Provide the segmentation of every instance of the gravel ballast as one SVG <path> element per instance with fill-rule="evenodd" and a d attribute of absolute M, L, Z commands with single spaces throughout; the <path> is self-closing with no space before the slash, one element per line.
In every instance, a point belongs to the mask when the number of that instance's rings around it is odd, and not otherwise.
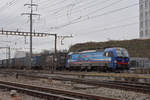
<path fill-rule="evenodd" d="M 15 82 L 26 84 L 28 84 L 40 86 L 54 88 L 67 90 L 79 92 L 84 93 L 96 95 L 108 97 L 119 98 L 122 100 L 150 100 L 150 95 L 146 94 L 133 92 L 129 91 L 120 90 L 116 89 L 113 89 L 101 87 L 94 87 L 81 84 L 78 84 L 70 82 L 64 82 L 51 80 L 43 79 L 37 79 L 31 78 L 19 77 L 17 80 L 15 77 L 11 76 L 4 76 L 6 77 L 0 76 L 0 80 Z M 25 100 L 24 98 L 23 100 Z M 38 100 L 37 98 L 36 100 Z M 83 88 L 80 88 L 81 87 Z"/>

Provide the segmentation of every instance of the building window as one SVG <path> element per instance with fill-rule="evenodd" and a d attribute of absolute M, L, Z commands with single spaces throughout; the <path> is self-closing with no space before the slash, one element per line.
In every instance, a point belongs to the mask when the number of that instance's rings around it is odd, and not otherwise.
<path fill-rule="evenodd" d="M 140 19 L 143 20 L 143 13 L 141 11 L 140 15 Z"/>
<path fill-rule="evenodd" d="M 148 0 L 145 0 L 145 8 L 148 8 Z"/>
<path fill-rule="evenodd" d="M 140 8 L 140 10 L 143 11 L 143 5 L 141 3 Z"/>
<path fill-rule="evenodd" d="M 148 25 L 148 20 L 145 20 L 145 26 L 147 29 Z"/>
<path fill-rule="evenodd" d="M 148 19 L 148 12 L 145 12 L 145 18 Z"/>
<path fill-rule="evenodd" d="M 143 37 L 143 31 L 140 32 L 140 37 Z"/>
<path fill-rule="evenodd" d="M 148 30 L 145 30 L 145 36 L 148 36 Z"/>
<path fill-rule="evenodd" d="M 143 28 L 143 22 L 141 20 L 140 25 L 140 27 Z"/>

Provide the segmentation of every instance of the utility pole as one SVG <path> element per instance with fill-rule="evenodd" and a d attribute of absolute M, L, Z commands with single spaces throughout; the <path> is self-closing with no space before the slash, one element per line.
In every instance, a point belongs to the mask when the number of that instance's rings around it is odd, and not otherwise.
<path fill-rule="evenodd" d="M 73 36 L 72 35 L 68 36 L 57 36 L 57 34 L 54 34 L 55 38 L 55 48 L 54 46 L 55 49 L 53 58 L 53 62 L 54 64 L 52 69 L 51 67 L 51 73 L 54 73 L 56 69 L 57 65 L 57 38 L 61 39 L 61 45 L 64 45 L 63 40 L 67 38 L 73 38 Z"/>
<path fill-rule="evenodd" d="M 11 67 L 10 57 L 11 59 L 10 47 L 8 47 L 8 56 L 9 54 L 8 59 L 9 59 L 8 63 L 9 65 L 7 66 Z"/>
<path fill-rule="evenodd" d="M 57 34 L 53 35 L 55 36 L 55 40 L 54 51 L 53 62 L 54 64 L 53 63 L 53 68 L 51 70 L 52 75 L 56 69 L 57 63 Z"/>
<path fill-rule="evenodd" d="M 40 17 L 40 14 L 37 14 L 33 13 L 33 6 L 39 6 L 37 4 L 33 4 L 33 0 L 31 0 L 31 3 L 30 4 L 26 4 L 23 6 L 29 6 L 30 8 L 30 13 L 22 13 L 22 15 L 28 15 L 30 18 L 30 49 L 29 62 L 29 67 L 32 68 L 32 35 L 33 31 L 32 33 L 33 27 L 33 15 L 39 15 Z"/>

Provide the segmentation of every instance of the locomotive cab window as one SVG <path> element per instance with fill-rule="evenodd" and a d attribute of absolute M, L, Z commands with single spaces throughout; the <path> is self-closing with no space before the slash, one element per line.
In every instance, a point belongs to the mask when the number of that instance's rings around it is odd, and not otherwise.
<path fill-rule="evenodd" d="M 113 52 L 108 52 L 108 57 L 113 57 L 113 55 L 114 57 Z"/>
<path fill-rule="evenodd" d="M 113 57 L 114 56 L 112 52 L 106 52 L 105 51 L 104 56 L 109 57 Z"/>
<path fill-rule="evenodd" d="M 105 51 L 104 56 L 108 57 L 108 52 L 106 52 Z"/>
<path fill-rule="evenodd" d="M 127 50 L 123 49 L 117 49 L 116 52 L 118 57 L 128 57 L 129 56 Z"/>

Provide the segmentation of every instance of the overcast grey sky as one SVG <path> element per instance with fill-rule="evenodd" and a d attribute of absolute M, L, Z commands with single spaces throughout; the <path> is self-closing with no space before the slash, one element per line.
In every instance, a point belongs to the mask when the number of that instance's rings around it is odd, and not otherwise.
<path fill-rule="evenodd" d="M 93 41 L 97 41 L 98 42 L 102 41 L 115 40 L 120 40 L 133 39 L 138 38 L 139 34 L 139 6 L 138 4 L 139 0 L 32 0 L 40 6 L 34 8 L 34 12 L 42 15 L 39 17 L 34 17 L 34 30 L 37 32 L 41 32 L 58 33 L 58 35 L 68 35 L 73 34 L 74 38 L 70 39 L 65 39 L 64 44 L 66 45 L 60 45 L 60 41 L 58 41 L 58 49 L 68 49 L 69 46 L 78 43 Z M 29 31 L 29 16 L 21 16 L 21 13 L 26 13 L 30 11 L 29 7 L 23 5 L 26 3 L 30 3 L 30 0 L 0 0 L 0 28 L 4 28 L 4 30 L 16 30 L 17 28 L 21 31 Z M 29 41 L 27 37 L 27 43 L 25 43 L 25 37 L 4 36 L 0 36 L 0 42 L 1 46 L 11 46 L 11 48 L 19 48 L 16 50 L 24 50 L 28 51 L 29 43 L 28 45 Z M 54 37 L 49 37 L 45 38 L 33 38 L 33 51 L 36 52 L 46 49 L 49 50 L 53 48 L 54 41 Z M 0 50 L 0 55 L 5 54 L 5 50 Z"/>

